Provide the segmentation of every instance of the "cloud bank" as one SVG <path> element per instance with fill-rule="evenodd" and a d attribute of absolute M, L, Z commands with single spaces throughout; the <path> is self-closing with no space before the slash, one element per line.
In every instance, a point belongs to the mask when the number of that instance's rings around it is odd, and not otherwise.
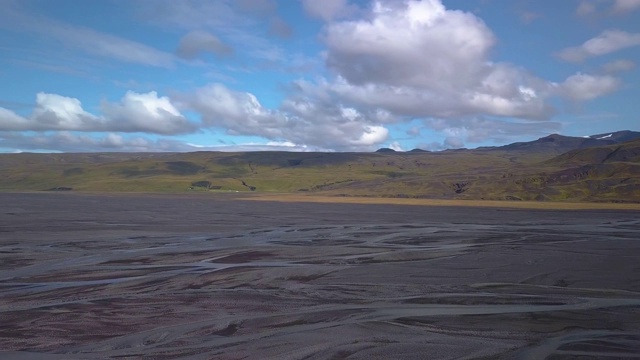
<path fill-rule="evenodd" d="M 168 97 L 158 97 L 157 93 L 153 91 L 145 94 L 141 94 L 130 91 L 116 104 L 104 101 L 101 106 L 103 114 L 99 116 L 86 112 L 79 99 L 48 93 L 38 93 L 36 97 L 36 103 L 31 115 L 24 117 L 6 108 L 0 108 L 0 131 L 41 131 L 120 132 L 139 132 L 170 135 L 189 133 L 196 130 L 196 126 L 182 115 L 173 105 Z"/>
<path fill-rule="evenodd" d="M 440 0 L 378 0 L 365 7 L 356 6 L 346 0 L 316 1 L 302 0 L 302 7 L 308 15 L 322 21 L 320 40 L 324 70 L 313 79 L 301 77 L 285 85 L 287 92 L 278 106 L 266 107 L 254 93 L 220 83 L 200 83 L 190 89 L 172 92 L 172 97 L 161 96 L 155 91 L 142 92 L 128 91 L 117 101 L 101 101 L 95 114 L 85 110 L 79 99 L 46 92 L 39 92 L 29 115 L 0 107 L 0 136 L 5 144 L 27 140 L 19 131 L 39 132 L 32 139 L 43 146 L 67 139 L 77 150 L 86 144 L 102 149 L 117 148 L 197 149 L 198 145 L 162 140 L 152 140 L 132 133 L 163 136 L 213 131 L 239 136 L 260 137 L 274 146 L 291 149 L 324 149 L 344 151 L 367 151 L 388 144 L 401 148 L 390 132 L 393 126 L 414 122 L 445 135 L 445 141 L 435 147 L 461 147 L 467 142 L 502 141 L 525 134 L 538 134 L 559 128 L 551 119 L 560 111 L 553 105 L 563 100 L 573 103 L 592 101 L 613 93 L 622 87 L 622 80 L 614 75 L 635 68 L 635 63 L 628 60 L 611 61 L 596 68 L 596 73 L 577 72 L 563 79 L 545 79 L 516 64 L 493 59 L 498 39 L 486 23 L 473 13 L 447 9 Z M 170 69 L 177 66 L 207 66 L 206 58 L 245 54 L 268 63 L 288 61 L 283 50 L 255 32 L 262 16 L 265 36 L 287 37 L 294 31 L 276 14 L 277 3 L 270 0 L 216 1 L 141 1 L 141 9 L 156 9 L 145 20 L 178 33 L 174 55 L 136 42 L 86 28 L 35 16 L 24 16 L 16 12 L 17 19 L 7 26 L 65 43 L 88 54 L 129 63 Z M 555 56 L 566 62 L 577 63 L 640 45 L 640 34 L 610 28 L 579 45 L 561 49 Z M 635 11 L 637 2 L 618 0 L 609 4 L 611 11 Z M 582 1 L 577 11 L 587 13 L 600 3 Z M 420 129 L 408 133 L 412 138 L 420 135 Z M 108 134 L 101 138 L 88 134 L 96 132 Z M 42 23 L 27 25 L 20 23 L 28 20 Z"/>

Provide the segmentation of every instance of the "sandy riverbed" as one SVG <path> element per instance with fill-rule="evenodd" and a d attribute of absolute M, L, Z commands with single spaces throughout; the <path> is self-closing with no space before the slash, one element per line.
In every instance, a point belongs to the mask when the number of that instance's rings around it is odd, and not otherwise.
<path fill-rule="evenodd" d="M 24 194 L 0 194 L 0 359 L 90 359 L 129 358 L 166 359 L 494 359 L 637 358 L 640 346 L 640 212 L 606 210 L 566 211 L 484 208 L 245 201 L 230 195 L 207 196 Z"/>

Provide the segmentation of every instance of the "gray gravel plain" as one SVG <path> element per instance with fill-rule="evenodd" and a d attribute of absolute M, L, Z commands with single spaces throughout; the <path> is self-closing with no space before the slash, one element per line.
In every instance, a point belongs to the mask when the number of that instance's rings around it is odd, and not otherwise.
<path fill-rule="evenodd" d="M 259 202 L 241 200 L 235 195 L 96 195 L 64 193 L 0 193 L 0 359 L 571 359 L 640 359 L 640 216 L 634 211 L 551 211 L 486 208 Z"/>

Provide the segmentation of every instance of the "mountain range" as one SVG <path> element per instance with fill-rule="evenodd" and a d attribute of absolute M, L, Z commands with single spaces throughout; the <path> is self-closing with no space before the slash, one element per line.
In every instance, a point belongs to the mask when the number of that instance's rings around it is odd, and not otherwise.
<path fill-rule="evenodd" d="M 41 191 L 140 192 L 214 192 L 247 191 L 279 193 L 306 193 L 335 196 L 367 196 L 412 198 L 612 202 L 640 202 L 640 132 L 626 130 L 583 137 L 573 137 L 554 134 L 529 142 L 519 142 L 503 146 L 433 152 L 416 149 L 409 152 L 397 152 L 390 149 L 381 149 L 374 153 L 210 152 L 172 153 L 64 153 L 48 154 L 36 153 L 0 154 L 0 191 Z"/>

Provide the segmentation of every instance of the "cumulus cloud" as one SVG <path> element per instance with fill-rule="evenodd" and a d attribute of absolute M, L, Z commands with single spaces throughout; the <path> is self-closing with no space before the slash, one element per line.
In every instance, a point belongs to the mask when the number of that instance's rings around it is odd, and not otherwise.
<path fill-rule="evenodd" d="M 203 125 L 224 128 L 231 134 L 260 136 L 275 141 L 288 141 L 295 144 L 303 144 L 320 148 L 333 149 L 368 149 L 385 141 L 388 136 L 388 129 L 381 125 L 375 116 L 370 117 L 353 108 L 335 104 L 329 105 L 306 99 L 287 99 L 278 110 L 264 108 L 254 94 L 229 89 L 221 84 L 211 84 L 195 91 L 195 93 L 184 96 L 183 103 L 187 107 L 201 114 Z"/>
<path fill-rule="evenodd" d="M 480 19 L 468 13 L 449 11 L 438 1 L 375 2 L 371 12 L 372 19 L 340 22 L 328 25 L 324 38 L 328 50 L 327 65 L 353 84 L 376 83 L 384 83 L 390 85 L 413 85 L 427 87 L 443 86 L 445 80 L 458 84 L 471 82 L 482 69 L 482 62 L 495 41 L 493 34 Z"/>
<path fill-rule="evenodd" d="M 115 103 L 103 102 L 101 107 L 103 113 L 107 120 L 107 128 L 114 131 L 137 132 L 144 132 L 160 134 L 174 134 L 189 133 L 196 130 L 196 125 L 190 122 L 174 107 L 169 98 L 165 96 L 159 98 L 155 90 L 148 93 L 139 93 L 128 91 L 119 103 Z"/>
<path fill-rule="evenodd" d="M 396 141 L 390 143 L 387 147 L 395 151 L 397 151 L 401 152 L 405 151 L 402 147 L 400 143 Z"/>
<path fill-rule="evenodd" d="M 373 4 L 368 19 L 329 23 L 322 38 L 328 46 L 326 65 L 336 74 L 335 80 L 327 84 L 318 85 L 358 105 L 386 109 L 399 116 L 420 117 L 428 116 L 449 118 L 468 115 L 481 114 L 539 119 L 548 117 L 553 111 L 545 102 L 549 94 L 548 83 L 511 64 L 491 62 L 489 56 L 496 40 L 494 35 L 484 22 L 471 13 L 447 10 L 439 0 L 417 1 L 378 1 Z"/>
<path fill-rule="evenodd" d="M 448 92 L 432 92 L 420 88 L 371 84 L 361 86 L 353 85 L 342 79 L 338 79 L 333 83 L 328 85 L 328 90 L 360 106 L 386 109 L 392 113 L 402 117 L 428 117 L 453 118 L 478 114 L 519 117 L 531 119 L 540 119 L 548 117 L 554 110 L 544 102 L 545 94 L 538 95 L 537 91 L 532 88 L 524 86 L 511 86 L 512 93 L 503 95 L 484 92 L 479 89 L 472 89 L 460 88 L 458 93 L 452 90 Z M 396 119 L 390 115 L 389 119 Z"/>
<path fill-rule="evenodd" d="M 156 92 L 150 92 L 141 94 L 129 91 L 118 103 L 103 102 L 101 108 L 104 115 L 98 116 L 84 110 L 81 103 L 78 99 L 49 93 L 38 93 L 36 97 L 36 104 L 31 114 L 27 117 L 21 116 L 7 109 L 0 107 L 0 131 L 38 131 L 61 130 L 90 132 L 95 131 L 143 132 L 161 134 L 172 134 L 189 133 L 196 130 L 196 126 L 185 118 L 172 104 L 168 97 L 158 97 Z"/>
<path fill-rule="evenodd" d="M 0 131 L 18 131 L 25 130 L 29 129 L 30 125 L 30 121 L 27 119 L 6 108 L 0 107 Z"/>
<path fill-rule="evenodd" d="M 232 48 L 224 43 L 216 36 L 208 32 L 199 30 L 195 30 L 188 33 L 182 37 L 179 43 L 178 48 L 176 51 L 177 55 L 186 59 L 193 59 L 199 56 L 203 53 L 211 53 L 217 56 L 222 56 L 231 54 L 234 50 Z"/>
<path fill-rule="evenodd" d="M 102 128 L 101 120 L 97 117 L 83 110 L 81 103 L 78 99 L 61 96 L 56 94 L 38 93 L 36 97 L 36 106 L 32 114 L 31 119 L 37 128 L 27 130 L 47 130 L 56 129 L 79 130 L 98 130 Z"/>
<path fill-rule="evenodd" d="M 246 92 L 233 91 L 221 84 L 212 84 L 205 87 L 197 89 L 193 95 L 189 95 L 185 100 L 186 105 L 200 113 L 203 121 L 206 125 L 223 127 L 236 134 L 249 135 L 258 135 L 273 139 L 277 138 L 280 133 L 277 129 L 287 127 L 287 119 L 282 115 L 263 107 L 253 94 Z"/>
<path fill-rule="evenodd" d="M 640 45 L 640 33 L 629 33 L 622 30 L 606 30 L 596 37 L 588 40 L 581 45 L 576 47 L 571 47 L 561 50 L 557 55 L 562 59 L 569 62 L 581 62 L 588 58 L 608 54 L 626 48 Z"/>
<path fill-rule="evenodd" d="M 557 130 L 558 123 L 546 121 L 554 112 L 549 99 L 557 96 L 576 101 L 588 101 L 615 91 L 620 85 L 620 80 L 610 76 L 576 74 L 558 83 L 543 80 L 512 64 L 491 61 L 489 57 L 496 42 L 494 35 L 480 19 L 469 13 L 448 10 L 437 0 L 417 1 L 378 1 L 373 4 L 367 17 L 360 20 L 329 21 L 321 37 L 327 46 L 326 65 L 334 72 L 331 78 L 321 78 L 314 81 L 300 80 L 293 82 L 289 96 L 278 109 L 268 109 L 251 93 L 232 90 L 220 84 L 211 84 L 183 97 L 184 106 L 199 113 L 205 126 L 227 129 L 230 134 L 260 136 L 275 141 L 339 150 L 364 150 L 384 145 L 389 137 L 388 124 L 417 119 L 438 119 L 447 125 L 438 129 L 446 136 L 445 147 L 463 147 L 465 142 L 477 143 L 484 140 L 507 141 L 525 134 L 541 135 L 550 129 Z"/>
<path fill-rule="evenodd" d="M 620 87 L 621 81 L 617 78 L 607 75 L 601 76 L 578 73 L 569 77 L 562 83 L 558 85 L 558 90 L 560 94 L 574 101 L 588 101 L 612 93 Z"/>
<path fill-rule="evenodd" d="M 0 131 L 25 131 L 30 130 L 34 131 L 53 130 L 74 130 L 87 131 L 94 130 L 99 131 L 103 129 L 102 123 L 101 119 L 83 110 L 81 103 L 78 99 L 61 96 L 56 94 L 38 93 L 36 96 L 36 104 L 30 117 L 26 118 L 19 115 L 7 109 L 0 108 Z"/>
<path fill-rule="evenodd" d="M 85 111 L 78 99 L 45 93 L 38 94 L 32 114 L 24 116 L 0 106 L 0 131 L 68 131 L 54 134 L 41 134 L 30 139 L 53 144 L 66 138 L 78 148 L 93 141 L 97 148 L 134 148 L 133 136 L 116 132 L 140 132 L 166 135 L 188 133 L 207 128 L 225 129 L 229 134 L 262 137 L 271 141 L 266 146 L 294 149 L 369 150 L 391 142 L 388 126 L 393 123 L 424 120 L 424 125 L 442 133 L 445 139 L 442 147 L 462 147 L 465 143 L 514 137 L 548 130 L 554 126 L 548 120 L 555 112 L 551 104 L 554 97 L 563 97 L 575 101 L 589 101 L 611 93 L 621 87 L 621 80 L 610 75 L 634 67 L 632 62 L 620 61 L 604 65 L 601 75 L 576 74 L 556 83 L 542 79 L 514 64 L 495 61 L 491 58 L 497 39 L 489 27 L 473 13 L 447 9 L 440 0 L 374 0 L 368 9 L 359 8 L 345 0 L 302 1 L 308 14 L 326 20 L 320 39 L 327 47 L 322 57 L 329 72 L 326 78 L 293 81 L 287 98 L 276 108 L 267 108 L 250 92 L 233 90 L 221 84 L 211 84 L 169 99 L 152 91 L 147 93 L 128 92 L 117 102 L 103 101 L 98 115 Z M 291 34 L 286 23 L 277 21 L 276 2 L 269 0 L 218 1 L 141 1 L 142 7 L 158 9 L 148 13 L 163 26 L 176 26 L 186 34 L 179 42 L 175 53 L 181 58 L 194 59 L 204 54 L 225 55 L 235 51 L 275 63 L 309 66 L 309 59 L 290 56 L 266 39 L 255 35 L 257 29 L 281 36 Z M 173 54 L 155 53 L 142 45 L 79 27 L 69 28 L 82 34 L 77 37 L 54 25 L 53 38 L 69 37 L 71 44 L 90 53 L 133 63 L 170 67 L 176 60 Z M 570 61 L 578 61 L 640 44 L 640 35 L 616 30 L 608 30 L 579 46 L 563 50 L 559 56 Z M 172 143 L 172 149 L 209 149 L 200 145 Z M 269 14 L 259 22 L 251 12 L 262 7 Z M 88 135 L 75 132 L 112 132 L 100 140 Z M 180 111 L 199 114 L 200 122 L 189 121 Z M 243 48 L 231 49 L 225 42 L 243 44 Z M 150 139 L 138 138 L 140 149 Z M 89 49 L 88 40 L 95 40 L 96 49 Z M 258 149 L 262 144 L 243 144 Z M 148 147 L 161 145 L 152 141 Z M 410 133 L 420 134 L 418 127 Z"/>
<path fill-rule="evenodd" d="M 266 109 L 252 93 L 231 90 L 220 84 L 211 84 L 185 96 L 181 105 L 200 114 L 202 122 L 194 123 L 185 118 L 168 97 L 160 96 L 155 92 L 141 93 L 130 91 L 118 102 L 102 101 L 100 116 L 85 111 L 78 99 L 55 94 L 39 93 L 36 98 L 36 105 L 30 116 L 24 117 L 8 109 L 0 107 L 0 131 L 68 131 L 57 136 L 71 136 L 72 132 L 138 132 L 167 135 L 191 133 L 201 128 L 223 128 L 231 135 L 247 135 L 264 137 L 274 142 L 295 144 L 297 148 L 307 146 L 314 149 L 371 150 L 388 139 L 389 131 L 382 123 L 391 115 L 381 110 L 370 113 L 365 113 L 342 104 L 329 102 L 321 104 L 317 101 L 303 98 L 286 100 L 280 109 Z M 73 138 L 85 143 L 94 137 L 73 134 Z M 103 148 L 106 143 L 92 143 Z M 53 139 L 41 134 L 40 138 Z M 106 140 L 117 140 L 112 136 Z"/>

